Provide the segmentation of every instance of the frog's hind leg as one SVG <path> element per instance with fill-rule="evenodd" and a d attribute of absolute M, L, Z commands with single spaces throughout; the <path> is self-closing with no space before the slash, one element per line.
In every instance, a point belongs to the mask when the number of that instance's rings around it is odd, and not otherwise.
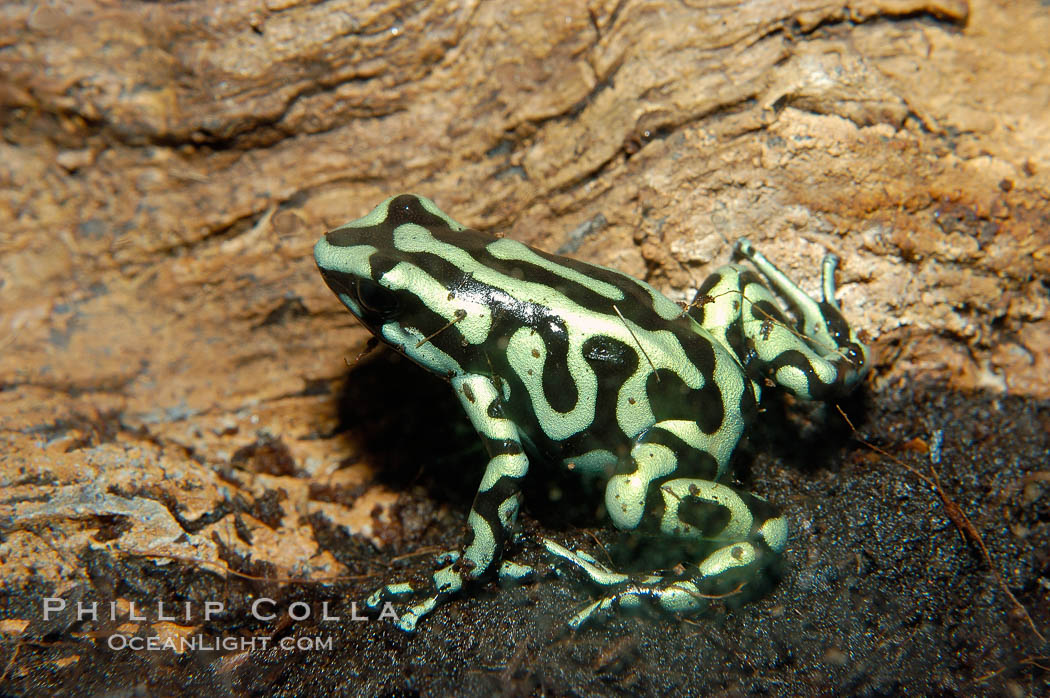
<path fill-rule="evenodd" d="M 848 392 L 866 373 L 869 363 L 868 348 L 860 341 L 843 316 L 835 295 L 835 272 L 839 260 L 834 254 L 826 254 L 822 263 L 822 300 L 818 302 L 809 296 L 750 243 L 745 237 L 737 242 L 736 252 L 750 261 L 794 310 L 799 319 L 794 331 L 783 322 L 772 296 L 761 283 L 750 283 L 743 289 L 745 299 L 752 299 L 748 312 L 743 318 L 744 334 L 752 340 L 760 363 L 779 385 L 804 398 L 824 398 L 831 394 Z"/>
<path fill-rule="evenodd" d="M 690 307 L 690 315 L 734 352 L 753 379 L 767 377 L 798 396 L 807 399 L 819 399 L 848 392 L 866 373 L 869 361 L 868 349 L 857 337 L 844 318 L 835 299 L 834 274 L 838 258 L 827 254 L 822 265 L 822 301 L 818 302 L 809 296 L 746 240 L 741 239 L 736 251 L 753 264 L 798 316 L 798 323 L 791 323 L 781 310 L 776 296 L 754 271 L 736 264 L 723 266 L 704 282 Z"/>
<path fill-rule="evenodd" d="M 658 574 L 628 575 L 607 568 L 585 553 L 571 551 L 545 540 L 546 550 L 579 568 L 594 583 L 606 588 L 605 596 L 587 607 L 568 622 L 575 629 L 598 611 L 635 607 L 648 597 L 669 611 L 684 612 L 702 607 L 705 595 L 722 593 L 730 582 L 746 580 L 774 556 L 761 554 L 765 551 L 780 552 L 788 535 L 785 522 L 765 500 L 716 482 L 727 466 L 742 429 L 744 408 L 754 399 L 740 370 L 719 372 L 717 359 L 710 371 L 721 376 L 720 387 L 722 415 L 717 426 L 688 420 L 662 419 L 635 437 L 629 461 L 606 482 L 605 503 L 607 512 L 614 525 L 621 530 L 656 530 L 661 536 L 699 542 L 709 541 L 715 549 L 697 563 L 690 564 L 686 572 L 670 577 Z M 687 399 L 679 407 L 688 411 L 693 407 Z M 733 361 L 726 353 L 722 353 L 726 362 Z"/>
<path fill-rule="evenodd" d="M 549 540 L 543 541 L 547 551 L 577 566 L 593 583 L 608 589 L 603 597 L 588 605 L 569 620 L 569 626 L 576 629 L 596 615 L 615 610 L 637 608 L 647 599 L 672 613 L 686 613 L 702 609 L 712 597 L 730 593 L 742 583 L 748 581 L 785 546 L 787 533 L 786 522 L 766 500 L 712 481 L 693 478 L 677 478 L 664 482 L 659 488 L 663 505 L 659 530 L 666 536 L 711 542 L 717 547 L 700 561 L 687 565 L 684 572 L 673 575 L 629 575 L 611 570 L 583 551 L 571 551 Z"/>

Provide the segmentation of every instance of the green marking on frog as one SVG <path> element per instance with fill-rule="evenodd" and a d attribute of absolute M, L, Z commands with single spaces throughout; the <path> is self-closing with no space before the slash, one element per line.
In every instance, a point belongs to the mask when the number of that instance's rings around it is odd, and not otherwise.
<path fill-rule="evenodd" d="M 372 333 L 423 367 L 449 380 L 490 456 L 468 518 L 468 536 L 459 550 L 445 555 L 427 584 L 390 583 L 368 597 L 372 607 L 394 598 L 414 602 L 401 616 L 398 627 L 412 632 L 420 619 L 470 582 L 494 574 L 513 580 L 531 577 L 531 568 L 502 559 L 521 504 L 520 484 L 537 453 L 605 483 L 605 507 L 615 527 L 710 543 L 708 551 L 673 574 L 627 575 L 607 568 L 588 554 L 544 540 L 547 552 L 573 566 L 606 591 L 568 621 L 575 629 L 599 613 L 637 607 L 646 599 L 673 613 L 702 609 L 711 593 L 757 573 L 786 545 L 787 527 L 783 517 L 764 499 L 719 483 L 748 421 L 755 417 L 761 381 L 768 379 L 804 399 L 826 399 L 847 393 L 862 379 L 869 365 L 869 351 L 850 328 L 834 298 L 835 256 L 827 255 L 822 266 L 822 302 L 808 296 L 743 238 L 736 248 L 762 275 L 737 264 L 724 265 L 705 281 L 686 312 L 650 285 L 617 271 L 550 254 L 461 226 L 422 196 L 400 195 L 382 202 L 369 215 L 328 232 L 315 246 L 315 260 L 327 284 Z M 792 327 L 770 287 L 786 301 L 800 320 Z"/>

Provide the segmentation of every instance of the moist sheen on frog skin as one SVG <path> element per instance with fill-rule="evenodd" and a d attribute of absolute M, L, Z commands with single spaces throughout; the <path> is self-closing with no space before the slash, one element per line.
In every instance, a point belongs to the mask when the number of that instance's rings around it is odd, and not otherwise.
<path fill-rule="evenodd" d="M 527 475 L 530 457 L 558 463 L 604 481 L 605 509 L 616 528 L 709 543 L 700 559 L 684 561 L 675 574 L 626 575 L 604 566 L 587 554 L 544 539 L 546 549 L 603 588 L 602 596 L 568 620 L 576 628 L 599 612 L 639 606 L 645 599 L 671 612 L 692 612 L 706 605 L 704 597 L 722 592 L 758 573 L 785 545 L 788 529 L 782 516 L 766 500 L 719 482 L 747 423 L 755 418 L 761 382 L 767 379 L 803 399 L 825 399 L 848 392 L 861 380 L 869 365 L 868 349 L 850 328 L 834 298 L 835 256 L 827 255 L 822 268 L 824 298 L 819 302 L 808 296 L 743 238 L 735 249 L 762 273 L 732 263 L 719 268 L 702 286 L 686 310 L 646 283 L 608 268 L 546 253 L 515 241 L 464 228 L 423 197 L 405 193 L 382 202 L 369 215 L 328 232 L 315 246 L 315 260 L 328 286 L 377 338 L 450 383 L 487 449 L 489 460 L 468 518 L 468 532 L 462 547 L 441 556 L 442 564 L 425 584 L 391 583 L 369 597 L 370 606 L 397 599 L 410 605 L 398 621 L 405 631 L 466 584 L 493 573 L 521 580 L 533 570 L 502 559 L 521 504 L 520 482 Z M 771 288 L 790 305 L 799 322 L 792 328 Z"/>

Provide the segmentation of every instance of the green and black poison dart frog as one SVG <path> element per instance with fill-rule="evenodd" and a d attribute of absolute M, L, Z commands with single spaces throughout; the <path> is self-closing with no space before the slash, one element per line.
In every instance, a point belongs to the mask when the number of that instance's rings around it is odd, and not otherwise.
<path fill-rule="evenodd" d="M 423 367 L 448 380 L 488 451 L 489 459 L 468 517 L 469 532 L 460 550 L 440 556 L 439 567 L 424 584 L 390 583 L 368 597 L 370 607 L 400 599 L 410 604 L 398 621 L 402 630 L 413 631 L 421 618 L 469 582 L 498 572 L 502 577 L 523 578 L 532 569 L 502 559 L 519 511 L 522 483 L 532 458 L 556 462 L 604 483 L 604 506 L 615 527 L 710 544 L 706 553 L 666 574 L 625 574 L 612 570 L 586 553 L 543 540 L 546 551 L 579 569 L 605 593 L 569 620 L 574 629 L 599 612 L 639 606 L 645 598 L 671 612 L 690 612 L 706 605 L 705 596 L 755 574 L 787 542 L 786 520 L 764 499 L 719 482 L 748 421 L 755 416 L 761 381 L 770 380 L 800 398 L 823 399 L 846 393 L 861 380 L 868 367 L 868 349 L 846 323 L 834 298 L 835 256 L 827 255 L 822 268 L 823 301 L 812 299 L 743 238 L 736 252 L 751 262 L 798 315 L 798 323 L 788 322 L 773 293 L 755 272 L 733 263 L 720 268 L 702 284 L 693 303 L 683 308 L 646 283 L 614 270 L 542 252 L 516 241 L 465 228 L 424 197 L 404 193 L 380 203 L 370 214 L 326 233 L 313 249 L 324 282 L 377 338 Z"/>

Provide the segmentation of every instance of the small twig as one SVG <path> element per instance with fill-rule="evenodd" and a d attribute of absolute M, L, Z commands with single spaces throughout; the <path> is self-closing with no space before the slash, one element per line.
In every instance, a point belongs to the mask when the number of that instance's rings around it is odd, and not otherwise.
<path fill-rule="evenodd" d="M 747 585 L 747 582 L 742 581 L 733 589 L 727 592 L 720 594 L 705 594 L 698 591 L 696 592 L 689 592 L 691 597 L 709 600 L 714 600 L 726 598 L 740 594 L 745 586 Z"/>
<path fill-rule="evenodd" d="M 379 344 L 379 339 L 372 334 L 367 341 L 365 346 L 359 354 L 351 361 L 344 359 L 345 362 L 348 367 L 352 367 L 361 361 L 365 356 L 373 351 Z"/>
<path fill-rule="evenodd" d="M 450 328 L 455 324 L 466 318 L 467 314 L 465 310 L 461 309 L 457 309 L 454 313 L 454 319 L 450 321 L 430 335 L 420 340 L 415 346 L 417 349 L 432 340 L 436 336 Z"/>
<path fill-rule="evenodd" d="M 650 365 L 656 378 L 657 382 L 660 382 L 660 376 L 658 370 L 633 331 L 628 324 L 625 318 L 614 303 L 612 307 L 623 323 L 625 327 L 636 343 L 639 349 Z"/>
<path fill-rule="evenodd" d="M 1026 657 L 1018 661 L 1017 664 L 1026 664 L 1034 666 L 1044 671 L 1050 672 L 1050 666 L 1040 664 L 1038 660 L 1049 660 L 1050 656 L 1033 656 Z M 1006 671 L 1008 667 L 1002 667 L 1002 668 L 984 675 L 973 681 L 973 684 L 981 683 L 985 682 Z"/>
<path fill-rule="evenodd" d="M 11 657 L 5 666 L 3 671 L 0 675 L 0 682 L 3 682 L 12 668 L 22 646 L 22 642 L 20 641 L 15 644 Z"/>
<path fill-rule="evenodd" d="M 740 582 L 737 587 L 724 594 L 715 595 L 705 594 L 698 592 L 689 594 L 694 597 L 707 600 L 715 600 L 725 598 L 739 594 L 747 584 L 746 582 Z M 705 624 L 692 620 L 686 617 L 681 617 L 680 621 L 685 624 L 692 625 L 695 627 L 710 627 Z"/>
<path fill-rule="evenodd" d="M 985 562 L 1000 586 L 1011 602 L 1015 609 L 1025 620 L 1039 641 L 1045 643 L 1046 639 L 1039 631 L 1029 613 L 1010 590 L 998 569 L 993 563 L 989 552 L 979 532 L 962 509 L 949 497 L 940 484 L 938 473 L 931 463 L 930 470 L 932 477 L 928 477 L 891 454 L 860 437 L 856 429 L 839 405 L 835 405 L 837 410 L 849 426 L 858 442 L 872 450 L 888 458 L 893 462 L 903 467 L 930 486 L 936 493 L 940 499 L 947 515 L 965 539 L 969 539 L 977 545 L 981 552 Z"/>
<path fill-rule="evenodd" d="M 419 548 L 411 552 L 389 558 L 391 563 L 404 560 L 431 554 L 446 552 L 445 549 L 434 546 L 424 546 L 426 547 Z"/>
<path fill-rule="evenodd" d="M 138 551 L 113 551 L 114 554 L 142 558 L 155 558 L 208 566 L 218 567 L 220 571 L 242 579 L 264 582 L 306 584 L 322 584 L 353 580 L 366 579 L 375 575 L 338 575 L 331 577 L 315 579 L 294 577 L 252 575 L 235 570 L 220 562 L 188 556 L 175 555 L 168 553 L 158 553 Z"/>
<path fill-rule="evenodd" d="M 606 560 L 607 566 L 611 568 L 613 565 L 612 559 L 608 552 L 607 548 L 601 541 L 595 533 L 589 531 L 588 534 L 592 539 L 597 547 L 603 554 Z"/>
<path fill-rule="evenodd" d="M 1050 481 L 1050 471 L 1036 471 L 1038 472 L 1033 472 L 1026 475 L 1022 478 L 1022 484 L 1027 485 L 1035 482 L 1046 481 Z"/>

